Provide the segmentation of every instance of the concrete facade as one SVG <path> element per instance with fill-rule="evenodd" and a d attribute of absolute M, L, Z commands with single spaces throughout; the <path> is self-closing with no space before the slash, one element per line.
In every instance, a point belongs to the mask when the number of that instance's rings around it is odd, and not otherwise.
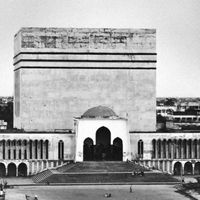
<path fill-rule="evenodd" d="M 18 177 L 18 166 L 22 163 L 26 165 L 27 169 L 27 175 L 32 175 L 37 173 L 47 168 L 55 167 L 62 164 L 67 161 L 71 161 L 75 159 L 75 145 L 74 147 L 75 139 L 74 134 L 58 133 L 7 133 L 3 134 L 0 134 L 0 163 L 5 165 L 6 175 L 8 175 L 8 168 L 9 164 L 16 164 L 16 174 Z M 63 141 L 63 155 L 62 159 L 59 155 L 59 142 Z M 0 173 L 2 172 L 2 168 L 0 166 Z"/>
<path fill-rule="evenodd" d="M 156 94 L 155 90 L 156 72 L 156 38 L 154 29 L 87 29 L 23 28 L 15 35 L 15 55 L 14 59 L 15 73 L 15 103 L 14 126 L 19 129 L 23 129 L 26 131 L 53 131 L 59 129 L 73 130 L 73 117 L 78 117 L 85 111 L 90 108 L 95 106 L 102 105 L 112 108 L 120 117 L 129 118 L 129 131 L 155 131 L 156 127 Z"/>
<path fill-rule="evenodd" d="M 83 144 L 85 139 L 90 138 L 94 141 L 94 145 L 96 145 L 96 133 L 99 128 L 104 127 L 108 128 L 111 134 L 111 145 L 113 145 L 113 141 L 117 138 L 119 138 L 123 141 L 122 154 L 122 160 L 124 161 L 133 159 L 132 158 L 130 150 L 130 138 L 127 125 L 127 120 L 123 119 L 76 119 L 76 150 L 75 161 L 79 162 L 84 161 L 83 156 L 84 152 L 83 151 Z"/>
<path fill-rule="evenodd" d="M 30 175 L 35 174 L 47 168 L 55 167 L 69 161 L 75 161 L 79 162 L 84 160 L 85 142 L 88 138 L 94 151 L 98 150 L 97 137 L 102 142 L 104 138 L 99 134 L 109 138 L 109 143 L 104 144 L 103 151 L 109 146 L 109 153 L 120 152 L 121 156 L 115 158 L 122 161 L 135 160 L 146 166 L 158 169 L 166 172 L 178 174 L 200 174 L 200 133 L 156 133 L 156 31 L 152 29 L 88 29 L 36 28 L 23 28 L 15 35 L 14 70 L 15 83 L 14 106 L 14 127 L 18 129 L 19 133 L 8 133 L 0 134 L 0 169 L 1 175 Z M 90 116 L 92 108 L 98 112 Z M 106 115 L 103 115 L 102 110 L 106 111 Z"/>

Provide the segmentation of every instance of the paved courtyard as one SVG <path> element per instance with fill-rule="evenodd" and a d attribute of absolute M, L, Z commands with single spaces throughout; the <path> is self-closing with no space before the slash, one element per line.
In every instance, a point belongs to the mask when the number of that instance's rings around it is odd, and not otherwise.
<path fill-rule="evenodd" d="M 131 193 L 129 192 L 130 188 L 130 185 L 96 185 L 94 186 L 37 186 L 16 186 L 12 189 L 7 189 L 6 194 L 6 200 L 25 200 L 25 194 L 30 195 L 37 195 L 40 200 L 93 200 L 106 199 L 104 196 L 105 193 L 111 193 L 112 195 L 111 200 L 169 200 L 189 200 L 186 197 L 176 192 L 176 188 L 172 185 L 132 185 L 133 192 Z"/>

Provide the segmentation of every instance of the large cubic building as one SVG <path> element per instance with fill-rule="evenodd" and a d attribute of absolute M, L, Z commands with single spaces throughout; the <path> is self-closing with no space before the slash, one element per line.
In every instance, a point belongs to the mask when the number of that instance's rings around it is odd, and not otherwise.
<path fill-rule="evenodd" d="M 5 133 L 0 135 L 0 146 L 1 150 L 0 155 L 0 169 L 1 175 L 19 176 L 33 175 L 47 168 L 55 167 L 69 161 L 81 162 L 86 161 L 122 161 L 138 159 L 143 165 L 157 168 L 170 173 L 200 173 L 200 150 L 199 133 L 156 133 L 156 29 L 113 29 L 35 28 L 23 28 L 15 35 L 14 50 L 14 72 L 15 82 L 14 105 L 14 126 L 18 131 L 14 133 Z M 180 141 L 180 147 L 176 144 Z"/>

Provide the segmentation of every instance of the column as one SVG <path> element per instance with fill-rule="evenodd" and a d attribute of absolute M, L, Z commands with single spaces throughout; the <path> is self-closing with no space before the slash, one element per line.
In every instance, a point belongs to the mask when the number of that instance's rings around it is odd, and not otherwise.
<path fill-rule="evenodd" d="M 27 176 L 29 176 L 30 172 L 30 163 L 28 161 L 27 166 Z M 28 141 L 27 142 L 28 144 Z"/>
<path fill-rule="evenodd" d="M 24 156 L 25 145 L 25 141 L 22 141 L 21 144 L 21 158 L 23 161 L 25 154 Z"/>
<path fill-rule="evenodd" d="M 166 142 L 166 159 L 170 158 L 169 157 L 169 144 L 167 140 Z"/>
<path fill-rule="evenodd" d="M 190 158 L 189 157 L 189 146 L 188 142 L 190 141 L 186 140 L 186 159 Z"/>
<path fill-rule="evenodd" d="M 158 159 L 158 146 L 157 148 L 158 144 L 157 146 L 157 140 L 155 140 L 155 159 Z"/>
<path fill-rule="evenodd" d="M 38 141 L 38 145 L 37 158 L 39 161 L 40 157 L 41 153 L 40 155 L 41 149 L 41 141 Z"/>
<path fill-rule="evenodd" d="M 184 146 L 184 159 L 188 158 L 187 157 L 187 140 L 184 140 L 184 144 L 183 142 Z"/>
<path fill-rule="evenodd" d="M 184 157 L 184 143 L 182 139 L 181 141 L 181 159 L 185 158 Z"/>
<path fill-rule="evenodd" d="M 195 147 L 194 140 L 192 140 L 191 143 L 191 158 L 194 159 L 195 158 L 194 154 L 195 156 L 194 150 L 195 152 Z"/>
<path fill-rule="evenodd" d="M 197 159 L 199 159 L 200 157 L 200 147 L 199 140 L 197 140 Z"/>
<path fill-rule="evenodd" d="M 46 159 L 46 144 L 45 146 L 46 142 L 44 140 L 43 145 L 43 159 Z"/>
<path fill-rule="evenodd" d="M 171 141 L 171 159 L 174 159 L 174 141 Z"/>
<path fill-rule="evenodd" d="M 180 158 L 179 157 L 179 141 L 177 139 L 175 148 L 176 150 L 176 159 Z"/>
<path fill-rule="evenodd" d="M 29 142 L 31 141 L 27 141 L 26 149 L 27 153 L 27 159 L 30 159 L 30 143 Z"/>
<path fill-rule="evenodd" d="M 8 159 L 8 143 L 9 142 L 5 141 L 5 159 Z"/>
<path fill-rule="evenodd" d="M 194 170 L 195 164 L 192 164 L 192 173 L 194 176 Z"/>
<path fill-rule="evenodd" d="M 163 154 L 164 146 L 163 142 L 164 143 L 161 139 L 160 141 L 160 145 L 161 149 L 160 147 L 161 151 L 161 159 L 163 159 Z"/>
<path fill-rule="evenodd" d="M 177 157 L 177 151 L 176 144 L 177 146 L 177 142 L 176 139 L 173 143 L 173 158 L 176 159 Z"/>
<path fill-rule="evenodd" d="M 16 141 L 16 159 L 19 159 L 19 141 Z"/>
<path fill-rule="evenodd" d="M 4 141 L 0 140 L 0 159 L 3 159 L 3 142 Z"/>
<path fill-rule="evenodd" d="M 8 166 L 7 165 L 5 166 L 6 172 L 6 177 L 8 174 Z"/>
<path fill-rule="evenodd" d="M 18 166 L 16 166 L 16 175 L 18 178 Z"/>

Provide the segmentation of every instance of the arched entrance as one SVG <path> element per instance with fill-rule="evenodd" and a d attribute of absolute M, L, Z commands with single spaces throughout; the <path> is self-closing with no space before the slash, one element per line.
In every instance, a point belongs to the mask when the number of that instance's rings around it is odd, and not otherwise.
<path fill-rule="evenodd" d="M 192 175 L 192 163 L 188 162 L 186 162 L 184 166 L 184 174 L 187 175 Z"/>
<path fill-rule="evenodd" d="M 8 176 L 13 177 L 11 176 L 16 176 L 16 165 L 14 163 L 10 163 L 8 166 Z"/>
<path fill-rule="evenodd" d="M 6 176 L 6 169 L 4 164 L 2 163 L 0 163 L 0 177 L 2 177 Z"/>
<path fill-rule="evenodd" d="M 102 127 L 98 129 L 96 133 L 96 143 L 94 155 L 95 156 L 95 160 L 111 160 L 111 144 L 110 146 L 111 140 L 111 134 L 108 128 L 104 127 Z"/>
<path fill-rule="evenodd" d="M 182 168 L 182 164 L 180 162 L 176 162 L 174 165 L 174 175 L 181 175 Z"/>
<path fill-rule="evenodd" d="M 121 139 L 117 137 L 117 139 L 116 137 L 113 141 L 113 145 L 112 150 L 113 148 L 112 154 L 113 160 L 118 161 L 122 161 L 123 155 L 122 156 L 123 152 L 123 144 Z"/>
<path fill-rule="evenodd" d="M 196 162 L 198 163 L 195 163 L 194 172 L 195 175 L 200 175 L 200 162 Z"/>
<path fill-rule="evenodd" d="M 18 170 L 18 176 L 26 177 L 27 175 L 27 165 L 25 163 L 21 163 L 20 165 L 19 163 Z"/>
<path fill-rule="evenodd" d="M 85 161 L 92 161 L 94 158 L 94 149 L 93 140 L 91 138 L 87 138 L 84 140 L 83 155 L 84 156 L 83 159 Z"/>

